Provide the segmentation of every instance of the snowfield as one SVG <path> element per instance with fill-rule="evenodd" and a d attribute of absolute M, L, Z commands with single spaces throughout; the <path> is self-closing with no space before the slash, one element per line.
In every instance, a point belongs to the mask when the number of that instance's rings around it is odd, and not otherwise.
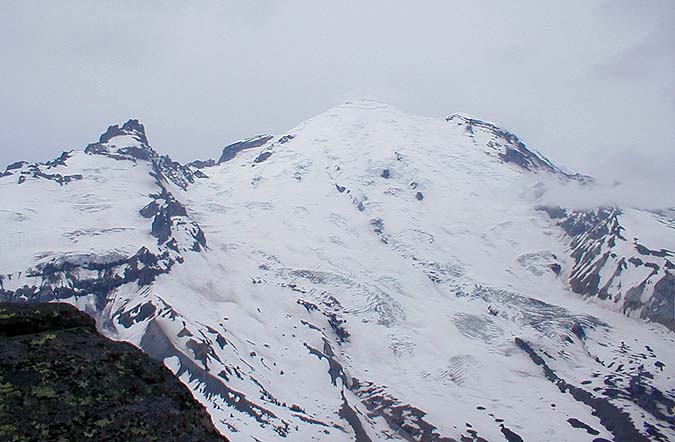
<path fill-rule="evenodd" d="M 227 147 L 219 162 L 212 161 L 203 168 L 175 163 L 150 147 L 141 124 L 134 120 L 112 128 L 86 150 L 69 152 L 53 162 L 11 165 L 0 178 L 0 299 L 21 302 L 58 300 L 72 303 L 96 317 L 104 334 L 136 345 L 172 369 L 208 409 L 217 428 L 232 441 L 604 441 L 675 440 L 675 223 L 672 216 L 625 207 L 581 211 L 541 204 L 547 185 L 593 186 L 592 178 L 565 172 L 500 127 L 461 114 L 442 119 L 413 116 L 381 103 L 358 101 L 332 109 L 278 136 L 256 137 Z"/>

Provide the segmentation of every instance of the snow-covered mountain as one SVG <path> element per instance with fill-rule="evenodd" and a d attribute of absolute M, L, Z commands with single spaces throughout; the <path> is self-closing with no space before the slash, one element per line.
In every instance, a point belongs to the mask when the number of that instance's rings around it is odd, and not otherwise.
<path fill-rule="evenodd" d="M 666 441 L 675 439 L 675 217 L 673 211 L 651 212 L 629 208 L 607 207 L 581 211 L 542 203 L 548 185 L 593 187 L 593 178 L 566 172 L 502 128 L 461 114 L 441 119 L 412 116 L 377 102 L 353 102 L 330 110 L 279 136 L 263 135 L 226 146 L 220 158 L 181 165 L 151 148 L 142 125 L 135 120 L 107 129 L 98 142 L 45 163 L 15 163 L 0 176 L 0 299 L 18 302 L 63 300 L 91 313 L 108 336 L 133 343 L 171 368 L 207 407 L 217 427 L 233 441 L 544 441 Z"/>

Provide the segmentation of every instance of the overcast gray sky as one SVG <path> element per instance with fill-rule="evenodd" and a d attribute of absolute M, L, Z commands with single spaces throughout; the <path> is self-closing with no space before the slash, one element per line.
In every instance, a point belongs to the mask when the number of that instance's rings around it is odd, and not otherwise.
<path fill-rule="evenodd" d="M 134 117 L 144 121 L 153 147 L 183 162 L 198 158 L 218 157 L 220 147 L 237 139 L 265 132 L 278 133 L 349 99 L 370 98 L 391 104 L 411 113 L 441 117 L 454 112 L 466 112 L 505 126 L 559 164 L 601 176 L 611 169 L 617 178 L 647 180 L 655 187 L 675 194 L 675 0 L 459 1 L 440 0 L 296 1 L 249 0 L 191 1 L 76 1 L 0 0 L 1 65 L 0 70 L 0 166 L 19 159 L 48 160 L 64 149 L 83 148 L 110 125 Z"/>

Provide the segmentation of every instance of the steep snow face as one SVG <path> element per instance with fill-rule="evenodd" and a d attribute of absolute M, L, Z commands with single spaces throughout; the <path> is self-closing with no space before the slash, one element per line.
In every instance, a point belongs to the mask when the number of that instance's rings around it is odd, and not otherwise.
<path fill-rule="evenodd" d="M 54 165 L 27 165 L 19 169 L 15 169 L 7 176 L 0 178 L 0 193 L 2 200 L 0 211 L 1 223 L 4 231 L 2 249 L 11 253 L 0 253 L 0 265 L 4 273 L 17 273 L 51 258 L 84 251 L 99 256 L 117 253 L 123 255 L 131 253 L 150 240 L 147 222 L 138 214 L 138 209 L 148 203 L 148 194 L 154 190 L 154 180 L 149 174 L 151 168 L 147 162 L 118 161 L 107 157 L 94 157 L 79 150 L 63 154 L 62 162 Z M 77 180 L 67 183 L 49 179 L 44 176 L 78 176 Z M 34 170 L 39 170 L 44 173 L 34 174 Z"/>
<path fill-rule="evenodd" d="M 134 148 L 149 149 L 147 141 L 133 135 L 137 121 L 100 140 L 101 150 L 72 153 L 58 173 L 83 176 L 65 185 L 34 176 L 18 184 L 27 164 L 0 179 L 5 251 L 16 248 L 5 239 L 37 231 L 45 235 L 44 241 L 24 245 L 22 262 L 3 257 L 1 295 L 14 300 L 63 299 L 91 310 L 109 335 L 134 343 L 169 366 L 208 408 L 218 428 L 233 440 L 420 441 L 645 440 L 667 440 L 675 437 L 674 335 L 659 324 L 635 321 L 571 292 L 588 261 L 579 257 L 574 241 L 578 233 L 562 224 L 573 212 L 538 208 L 542 180 L 588 183 L 587 177 L 566 174 L 505 130 L 469 117 L 453 116 L 446 120 L 416 117 L 379 103 L 353 102 L 328 111 L 277 137 L 256 137 L 227 147 L 222 163 L 201 162 L 202 172 L 165 160 L 183 180 L 173 180 L 157 164 L 157 153 L 139 159 Z M 73 242 L 63 232 L 104 221 L 70 215 L 84 189 L 112 206 L 104 219 L 112 226 L 131 226 L 129 235 L 106 232 Z M 654 214 L 625 210 L 623 221 L 653 251 L 670 241 L 661 232 L 646 240 Z M 40 267 L 42 249 L 70 265 Z M 607 250 L 624 243 L 610 241 L 611 229 L 600 235 Z M 89 171 L 95 167 L 106 177 L 95 181 Z M 130 187 L 119 197 L 117 178 Z M 97 287 L 91 304 L 86 287 Z M 117 260 L 102 260 L 117 249 Z"/>
<path fill-rule="evenodd" d="M 191 171 L 165 157 L 161 157 L 148 145 L 143 128 L 136 120 L 130 120 L 122 128 L 111 126 L 98 143 L 90 145 L 83 151 L 64 152 L 58 159 L 45 163 L 22 163 L 10 166 L 0 179 L 2 195 L 1 223 L 10 229 L 1 245 L 3 251 L 11 251 L 0 256 L 0 289 L 7 300 L 48 300 L 75 297 L 88 299 L 87 309 L 98 317 L 114 290 L 131 282 L 150 284 L 158 274 L 168 273 L 174 263 L 183 261 L 182 254 L 187 251 L 199 251 L 206 246 L 204 234 L 196 223 L 190 220 L 186 210 L 171 192 L 184 188 L 195 179 Z"/>

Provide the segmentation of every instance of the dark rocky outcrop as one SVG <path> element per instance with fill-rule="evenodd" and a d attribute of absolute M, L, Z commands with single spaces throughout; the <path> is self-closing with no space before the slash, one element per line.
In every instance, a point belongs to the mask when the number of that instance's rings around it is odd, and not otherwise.
<path fill-rule="evenodd" d="M 289 135 L 285 135 L 279 138 L 278 143 L 280 144 L 284 144 L 288 142 L 289 142 L 295 138 L 295 135 L 293 135 L 287 134 Z"/>
<path fill-rule="evenodd" d="M 63 152 L 60 157 L 45 163 L 28 163 L 24 161 L 17 162 L 9 165 L 3 173 L 0 173 L 0 177 L 18 175 L 17 184 L 23 184 L 28 179 L 43 179 L 55 182 L 62 186 L 70 183 L 74 181 L 78 181 L 83 179 L 83 175 L 77 174 L 66 175 L 59 173 L 47 173 L 42 169 L 51 169 L 58 166 L 65 166 L 67 160 L 71 154 L 67 152 Z"/>
<path fill-rule="evenodd" d="M 106 132 L 100 136 L 99 143 L 106 143 L 116 136 L 125 135 L 132 135 L 138 139 L 142 144 L 148 145 L 148 141 L 145 132 L 144 126 L 136 119 L 130 119 L 120 127 L 119 125 L 113 125 L 109 126 Z"/>
<path fill-rule="evenodd" d="M 93 296 L 98 310 L 102 310 L 108 301 L 108 297 L 116 288 L 129 283 L 137 283 L 139 287 L 149 285 L 160 275 L 168 273 L 176 261 L 170 257 L 167 251 L 158 256 L 150 252 L 147 248 L 143 247 L 133 256 L 125 258 L 97 260 L 93 258 L 81 263 L 82 258 L 71 260 L 67 258 L 56 259 L 27 270 L 26 275 L 31 278 L 40 278 L 40 285 L 25 285 L 14 290 L 3 288 L 0 280 L 0 302 L 28 303 L 45 302 L 62 299 Z M 96 272 L 96 276 L 82 277 L 82 271 L 86 273 Z"/>
<path fill-rule="evenodd" d="M 271 157 L 272 153 L 271 151 L 265 151 L 256 157 L 254 161 L 256 163 L 261 163 L 265 161 L 270 157 Z"/>
<path fill-rule="evenodd" d="M 0 304 L 0 400 L 0 439 L 11 441 L 75 440 L 80 441 L 226 441 L 217 432 L 204 408 L 192 397 L 188 389 L 166 368 L 129 344 L 111 341 L 97 333 L 93 319 L 66 304 Z"/>
<path fill-rule="evenodd" d="M 215 166 L 217 164 L 215 160 L 211 159 L 205 160 L 201 160 L 197 159 L 187 164 L 190 166 L 197 169 L 202 169 Z"/>
<path fill-rule="evenodd" d="M 182 233 L 187 235 L 192 243 L 190 249 L 194 251 L 198 252 L 206 248 L 206 237 L 199 225 L 190 219 L 187 210 L 166 188 L 162 187 L 162 192 L 159 194 L 152 194 L 153 200 L 139 211 L 139 214 L 145 218 L 152 218 L 151 234 L 158 240 L 158 246 L 165 246 L 180 253 L 180 251 L 177 246 L 177 242 L 174 234 L 178 235 L 179 229 Z"/>
<path fill-rule="evenodd" d="M 274 137 L 271 135 L 260 135 L 255 137 L 240 141 L 229 145 L 224 148 L 220 157 L 217 163 L 218 164 L 228 161 L 232 159 L 241 151 L 262 146 L 272 139 Z"/>
<path fill-rule="evenodd" d="M 391 430 L 407 441 L 414 442 L 457 442 L 456 439 L 441 435 L 436 427 L 428 422 L 425 418 L 427 413 L 409 404 L 403 403 L 387 392 L 386 387 L 378 386 L 373 383 L 353 380 L 352 390 L 359 398 L 368 411 L 368 416 L 372 418 L 377 417 L 382 417 Z M 485 440 L 475 434 L 476 438 L 460 439 L 474 441 Z"/>

